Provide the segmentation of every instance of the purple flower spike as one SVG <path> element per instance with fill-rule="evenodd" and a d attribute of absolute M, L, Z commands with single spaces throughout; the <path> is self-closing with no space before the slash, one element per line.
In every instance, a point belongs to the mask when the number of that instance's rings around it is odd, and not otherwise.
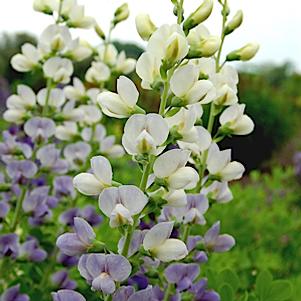
<path fill-rule="evenodd" d="M 14 258 L 15 258 L 18 256 L 19 252 L 19 236 L 13 233 L 11 234 L 0 235 L 0 258 L 4 256 L 8 256 Z"/>
<path fill-rule="evenodd" d="M 78 266 L 81 276 L 84 277 L 94 290 L 101 291 L 107 294 L 113 294 L 116 288 L 115 281 L 120 282 L 125 281 L 129 276 L 131 272 L 131 266 L 128 260 L 124 257 L 120 255 L 111 254 L 107 255 L 103 254 L 86 254 L 81 256 Z"/>
<path fill-rule="evenodd" d="M 235 241 L 233 237 L 227 234 L 220 235 L 220 222 L 218 221 L 207 231 L 204 237 L 204 244 L 207 249 L 211 251 L 218 252 L 225 252 L 229 250 L 235 245 Z"/>
<path fill-rule="evenodd" d="M 65 233 L 59 236 L 56 243 L 57 247 L 65 254 L 71 256 L 80 255 L 87 251 L 92 245 L 92 243 L 96 236 L 92 227 L 82 218 L 76 217 L 74 220 L 75 233 Z"/>
<path fill-rule="evenodd" d="M 28 296 L 29 295 L 24 294 L 20 294 L 20 284 L 13 286 L 7 289 L 1 296 L 0 300 L 3 301 L 28 301 L 30 300 Z"/>
<path fill-rule="evenodd" d="M 51 281 L 53 285 L 57 288 L 62 289 L 67 289 L 72 290 L 76 288 L 77 286 L 76 282 L 72 280 L 69 279 L 68 272 L 65 270 L 61 270 L 51 275 Z"/>
<path fill-rule="evenodd" d="M 57 292 L 52 294 L 53 301 L 86 301 L 86 299 L 79 293 L 75 291 L 71 290 L 63 289 L 64 290 L 60 290 Z"/>
<path fill-rule="evenodd" d="M 172 264 L 166 268 L 164 273 L 166 278 L 169 283 L 173 283 L 177 285 L 177 290 L 181 291 L 185 290 L 191 287 L 193 282 L 197 277 L 199 275 L 200 269 L 198 264 L 184 264 L 181 263 L 177 264 Z"/>
<path fill-rule="evenodd" d="M 23 160 L 19 161 L 15 161 L 8 163 L 7 168 L 6 166 L 7 172 L 10 178 L 16 181 L 19 181 L 22 177 L 27 178 L 31 178 L 35 175 L 37 171 L 37 167 L 36 164 L 31 161 L 27 160 Z"/>
<path fill-rule="evenodd" d="M 40 248 L 39 249 L 38 241 L 34 238 L 30 237 L 32 238 L 29 239 L 21 245 L 20 250 L 20 256 L 23 257 L 27 258 L 31 261 L 36 262 L 41 262 L 45 260 L 47 256 L 47 252 Z"/>
<path fill-rule="evenodd" d="M 54 121 L 48 118 L 38 117 L 33 117 L 25 123 L 24 128 L 25 133 L 34 140 L 37 141 L 44 141 L 46 140 L 55 134 L 56 128 Z"/>

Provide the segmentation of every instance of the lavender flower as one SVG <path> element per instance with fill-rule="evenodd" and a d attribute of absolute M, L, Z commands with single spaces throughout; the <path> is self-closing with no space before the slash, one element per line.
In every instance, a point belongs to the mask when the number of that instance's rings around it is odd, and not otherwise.
<path fill-rule="evenodd" d="M 138 230 L 135 230 L 133 234 L 133 236 L 129 246 L 128 255 L 128 257 L 130 257 L 136 253 L 139 249 L 143 242 L 144 237 L 147 231 L 146 230 L 142 231 Z M 118 243 L 118 253 L 121 255 L 125 240 L 125 236 L 121 237 Z"/>
<path fill-rule="evenodd" d="M 31 237 L 21 245 L 20 250 L 20 257 L 24 257 L 29 259 L 31 261 L 36 262 L 40 262 L 45 260 L 47 256 L 47 252 L 39 247 L 37 239 Z"/>
<path fill-rule="evenodd" d="M 125 286 L 118 289 L 114 295 L 112 300 L 115 301 L 153 301 L 153 296 L 152 287 L 148 288 L 135 292 L 133 287 L 129 286 Z"/>
<path fill-rule="evenodd" d="M 28 301 L 30 300 L 28 295 L 24 294 L 20 294 L 20 285 L 18 284 L 16 285 L 11 287 L 6 290 L 1 296 L 0 300 L 3 301 Z"/>
<path fill-rule="evenodd" d="M 79 260 L 77 256 L 69 256 L 63 253 L 59 252 L 56 259 L 58 263 L 59 263 L 66 267 L 72 267 L 78 264 L 78 260 Z"/>
<path fill-rule="evenodd" d="M 225 252 L 229 250 L 235 245 L 235 241 L 233 237 L 227 234 L 220 235 L 220 222 L 218 221 L 207 231 L 203 239 L 204 244 L 206 248 L 210 251 L 219 252 Z"/>
<path fill-rule="evenodd" d="M 86 299 L 79 293 L 75 291 L 71 290 L 63 289 L 64 290 L 60 290 L 57 292 L 52 294 L 53 301 L 86 301 Z"/>
<path fill-rule="evenodd" d="M 6 217 L 6 216 L 9 211 L 10 207 L 6 201 L 0 201 L 0 220 Z"/>
<path fill-rule="evenodd" d="M 38 117 L 33 117 L 25 123 L 24 128 L 25 133 L 35 141 L 46 141 L 55 134 L 56 126 L 53 120 L 49 119 L 50 118 Z"/>
<path fill-rule="evenodd" d="M 215 291 L 207 289 L 207 279 L 201 279 L 191 287 L 189 291 L 193 293 L 195 296 L 195 300 L 198 301 L 220 301 L 220 297 Z"/>
<path fill-rule="evenodd" d="M 88 144 L 84 142 L 78 142 L 76 143 L 67 145 L 64 150 L 64 156 L 68 162 L 71 170 L 76 170 L 83 167 L 91 151 L 91 146 Z"/>
<path fill-rule="evenodd" d="M 56 243 L 57 247 L 65 254 L 70 256 L 79 255 L 85 252 L 92 247 L 92 243 L 96 236 L 92 227 L 82 218 L 76 217 L 74 219 L 74 223 L 75 233 L 65 233 L 59 236 Z"/>
<path fill-rule="evenodd" d="M 164 274 L 166 278 L 169 283 L 177 284 L 177 288 L 180 292 L 186 290 L 192 286 L 193 282 L 197 277 L 199 275 L 200 269 L 198 264 L 188 264 L 181 263 L 177 264 L 172 264 L 166 268 Z"/>
<path fill-rule="evenodd" d="M 19 238 L 17 234 L 13 233 L 9 234 L 1 235 L 0 238 L 0 258 L 4 256 L 15 258 L 18 256 L 19 252 Z"/>
<path fill-rule="evenodd" d="M 68 176 L 59 176 L 54 179 L 53 187 L 54 186 L 55 195 L 58 197 L 62 197 L 67 196 L 65 197 L 70 197 L 73 199 L 75 198 L 76 194 L 73 184 L 73 180 L 72 177 Z"/>
<path fill-rule="evenodd" d="M 120 282 L 126 280 L 129 276 L 131 272 L 131 266 L 128 260 L 124 257 L 120 255 L 111 254 L 107 255 L 103 254 L 86 254 L 81 256 L 78 266 L 80 273 L 87 281 L 91 285 L 94 290 L 101 291 L 107 294 L 111 294 L 116 290 L 115 281 Z"/>
<path fill-rule="evenodd" d="M 19 181 L 24 178 L 31 178 L 35 175 L 37 171 L 37 167 L 36 164 L 31 161 L 27 160 L 23 160 L 19 161 L 14 161 L 7 164 L 6 168 L 8 175 L 11 179 L 15 181 Z"/>
<path fill-rule="evenodd" d="M 72 280 L 69 279 L 69 276 L 67 271 L 65 270 L 61 270 L 51 275 L 51 281 L 54 287 L 58 288 L 59 289 L 67 289 L 72 290 L 76 288 L 77 286 L 76 282 Z"/>

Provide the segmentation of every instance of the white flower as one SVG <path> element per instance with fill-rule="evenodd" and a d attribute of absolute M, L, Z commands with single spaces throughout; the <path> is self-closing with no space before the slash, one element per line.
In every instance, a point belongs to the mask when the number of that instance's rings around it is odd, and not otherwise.
<path fill-rule="evenodd" d="M 97 50 L 98 54 L 98 60 L 103 62 L 108 65 L 113 66 L 115 65 L 117 60 L 118 52 L 116 48 L 113 44 L 106 44 L 108 45 L 103 44 L 99 46 Z"/>
<path fill-rule="evenodd" d="M 199 176 L 196 170 L 191 167 L 187 167 L 185 166 L 190 156 L 190 152 L 185 150 L 175 149 L 166 152 L 158 157 L 154 163 L 153 169 L 154 173 L 157 178 L 165 180 L 169 188 L 176 190 L 181 189 L 193 189 L 197 184 L 199 180 Z"/>
<path fill-rule="evenodd" d="M 95 105 L 91 104 L 92 105 L 82 105 L 77 109 L 80 109 L 82 111 L 81 122 L 87 125 L 92 125 L 100 121 L 102 117 L 102 114 L 99 108 Z"/>
<path fill-rule="evenodd" d="M 233 198 L 233 196 L 231 190 L 230 190 L 227 182 L 222 182 L 214 181 L 211 185 L 203 189 L 202 192 L 203 193 L 209 198 L 214 200 L 219 203 L 226 203 L 230 202 Z"/>
<path fill-rule="evenodd" d="M 118 56 L 114 70 L 118 73 L 123 74 L 128 74 L 134 71 L 135 69 L 136 64 L 136 60 L 131 58 L 126 58 L 126 55 L 124 51 L 122 51 Z"/>
<path fill-rule="evenodd" d="M 224 111 L 220 116 L 220 123 L 222 126 L 222 130 L 231 134 L 240 135 L 246 135 L 252 132 L 254 128 L 254 124 L 251 118 L 244 114 L 245 104 L 235 104 L 224 110 Z"/>
<path fill-rule="evenodd" d="M 92 173 L 81 173 L 74 177 L 73 182 L 75 188 L 83 194 L 88 195 L 98 195 L 102 192 L 104 188 L 110 187 L 112 183 L 112 168 L 109 161 L 105 157 L 101 156 L 96 156 L 91 159 L 91 163 Z"/>
<path fill-rule="evenodd" d="M 148 41 L 151 36 L 156 29 L 156 27 L 150 18 L 151 17 L 147 14 L 141 14 L 137 15 L 135 20 L 136 26 L 137 31 L 141 38 L 144 40 Z"/>
<path fill-rule="evenodd" d="M 185 35 L 179 24 L 169 25 L 166 24 L 157 29 L 152 35 L 149 40 L 147 47 L 147 52 L 149 52 L 160 60 L 165 60 L 169 62 L 179 61 L 185 57 L 188 53 L 189 48 L 187 40 Z"/>
<path fill-rule="evenodd" d="M 142 88 L 147 89 L 152 89 L 151 87 L 155 82 L 161 78 L 160 75 L 160 70 L 161 60 L 152 54 L 148 52 L 144 52 L 139 58 L 136 65 L 136 72 L 138 75 L 142 80 L 141 84 Z"/>
<path fill-rule="evenodd" d="M 209 31 L 208 30 L 203 24 L 199 24 L 198 26 L 193 29 L 189 31 L 189 34 L 187 38 L 188 42 L 191 47 L 190 52 L 193 56 L 198 57 L 202 56 L 203 57 L 209 57 L 213 55 L 219 48 L 221 41 L 219 37 L 210 35 Z"/>
<path fill-rule="evenodd" d="M 62 125 L 57 126 L 56 129 L 55 137 L 61 140 L 65 141 L 69 141 L 73 139 L 74 137 L 78 135 L 78 128 L 76 123 L 74 122 L 64 122 L 64 124 Z"/>
<path fill-rule="evenodd" d="M 152 113 L 147 115 L 137 114 L 130 117 L 127 122 L 124 129 L 124 133 L 122 139 L 122 143 L 127 152 L 132 155 L 143 154 L 158 154 L 163 151 L 164 147 L 160 147 L 166 140 L 168 136 L 169 132 L 168 126 L 163 117 L 157 114 Z"/>
<path fill-rule="evenodd" d="M 99 207 L 104 214 L 110 218 L 110 226 L 113 228 L 121 226 L 127 224 L 133 224 L 133 217 L 141 212 L 147 203 L 148 199 L 144 193 L 140 189 L 135 186 L 131 185 L 124 185 L 119 187 L 113 187 L 105 189 L 103 191 L 99 197 Z"/>
<path fill-rule="evenodd" d="M 180 98 L 184 105 L 197 103 L 206 104 L 212 102 L 216 96 L 216 92 L 214 88 L 212 83 L 208 80 L 198 80 L 199 76 L 199 72 L 198 68 L 191 64 L 187 64 L 178 68 L 175 72 L 171 78 L 170 83 L 170 87 L 172 92 L 179 98 Z"/>
<path fill-rule="evenodd" d="M 236 60 L 247 61 L 252 59 L 257 53 L 260 47 L 258 43 L 248 43 L 243 47 L 228 54 L 227 57 L 227 61 L 232 61 Z"/>
<path fill-rule="evenodd" d="M 77 62 L 79 62 L 89 57 L 93 54 L 93 50 L 91 46 L 85 41 L 78 39 L 74 40 L 73 40 L 69 47 L 68 53 L 67 51 L 65 54 L 66 56 Z"/>
<path fill-rule="evenodd" d="M 67 51 L 70 46 L 72 42 L 72 39 L 71 34 L 68 28 L 69 27 L 53 24 L 51 25 L 50 25 L 44 30 L 39 38 L 38 44 L 38 48 L 42 53 L 46 55 L 46 54 L 54 52 L 63 52 Z"/>
<path fill-rule="evenodd" d="M 66 98 L 73 100 L 80 100 L 85 97 L 85 94 L 86 90 L 84 85 L 81 80 L 76 77 L 74 77 L 73 80 L 73 85 L 66 86 L 64 89 L 64 91 Z"/>
<path fill-rule="evenodd" d="M 61 107 L 65 102 L 65 97 L 63 91 L 60 89 L 54 88 L 53 90 L 52 88 L 49 94 L 48 103 L 49 106 L 57 108 Z M 37 100 L 38 102 L 41 106 L 45 106 L 48 90 L 45 88 L 39 91 L 37 95 Z"/>
<path fill-rule="evenodd" d="M 56 0 L 34 0 L 33 4 L 33 8 L 35 11 L 42 12 L 48 14 L 52 14 L 55 9 L 56 11 L 58 3 Z"/>
<path fill-rule="evenodd" d="M 79 121 L 83 119 L 84 117 L 84 113 L 82 109 L 80 107 L 76 108 L 75 105 L 75 101 L 73 100 L 69 100 L 64 106 L 61 112 L 61 115 L 65 121 Z"/>
<path fill-rule="evenodd" d="M 213 143 L 209 149 L 207 161 L 207 168 L 210 174 L 218 178 L 223 181 L 228 181 L 235 180 L 241 178 L 245 169 L 241 163 L 234 161 L 231 162 L 231 149 L 220 151 L 216 143 Z"/>
<path fill-rule="evenodd" d="M 150 251 L 153 256 L 164 262 L 169 262 L 175 260 L 180 260 L 184 258 L 188 255 L 188 251 L 185 243 L 178 239 L 173 239 L 169 238 L 171 234 L 173 227 L 173 222 L 163 222 L 156 225 L 149 230 L 146 234 L 143 241 L 143 246 L 145 250 Z"/>
<path fill-rule="evenodd" d="M 136 104 L 139 97 L 139 93 L 135 85 L 131 80 L 124 76 L 121 76 L 117 81 L 117 93 L 109 92 L 110 91 L 102 92 L 98 97 L 98 102 L 101 107 L 104 114 L 112 117 L 119 118 L 123 118 L 128 117 L 135 112 Z"/>
<path fill-rule="evenodd" d="M 16 70 L 20 72 L 27 72 L 32 70 L 37 66 L 39 65 L 40 55 L 39 51 L 36 47 L 29 43 L 25 43 L 21 48 L 21 54 L 17 54 L 12 57 L 11 62 L 12 67 Z"/>
<path fill-rule="evenodd" d="M 106 81 L 110 78 L 111 74 L 111 72 L 108 66 L 105 64 L 101 62 L 92 62 L 92 63 L 91 67 L 87 70 L 85 77 L 88 82 L 98 84 Z"/>
<path fill-rule="evenodd" d="M 72 62 L 68 59 L 57 57 L 52 57 L 46 61 L 43 67 L 44 74 L 47 78 L 51 78 L 54 82 L 58 83 L 62 83 L 64 84 L 68 83 L 73 72 L 73 67 Z"/>
<path fill-rule="evenodd" d="M 67 23 L 69 27 L 82 28 L 90 28 L 95 25 L 95 20 L 93 17 L 85 16 L 85 10 L 84 6 L 80 5 L 73 5 L 68 15 L 68 18 Z"/>
<path fill-rule="evenodd" d="M 186 205 L 187 203 L 187 197 L 185 192 L 184 189 L 179 189 L 181 190 L 171 190 L 166 193 L 162 198 L 168 202 L 168 206 L 175 207 L 182 207 Z"/>

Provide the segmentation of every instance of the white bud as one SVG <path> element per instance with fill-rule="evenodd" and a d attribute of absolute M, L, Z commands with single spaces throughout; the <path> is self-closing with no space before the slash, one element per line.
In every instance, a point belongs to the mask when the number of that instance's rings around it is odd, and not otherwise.
<path fill-rule="evenodd" d="M 147 14 L 140 14 L 136 16 L 136 28 L 138 33 L 143 40 L 148 41 L 150 37 L 157 28 L 156 27 L 150 18 L 151 17 Z"/>
<path fill-rule="evenodd" d="M 224 34 L 225 33 L 226 35 L 231 33 L 241 25 L 243 20 L 243 13 L 240 9 L 229 22 L 226 26 Z"/>
<path fill-rule="evenodd" d="M 114 14 L 114 18 L 113 21 L 114 25 L 115 25 L 125 20 L 129 17 L 129 10 L 128 5 L 129 4 L 125 3 L 124 4 L 117 8 Z"/>
<path fill-rule="evenodd" d="M 248 44 L 241 48 L 232 52 L 227 55 L 227 61 L 232 61 L 237 60 L 246 61 L 250 60 L 255 56 L 258 51 L 260 46 L 259 45 L 258 43 L 248 43 Z"/>

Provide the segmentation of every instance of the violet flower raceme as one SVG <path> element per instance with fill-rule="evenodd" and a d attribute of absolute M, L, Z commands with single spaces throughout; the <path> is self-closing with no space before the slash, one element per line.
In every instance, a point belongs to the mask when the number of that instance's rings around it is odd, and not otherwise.
<path fill-rule="evenodd" d="M 11 287 L 6 290 L 1 296 L 0 300 L 3 301 L 29 301 L 30 299 L 28 295 L 20 293 L 20 285 L 18 284 L 16 285 Z"/>
<path fill-rule="evenodd" d="M 78 267 L 80 273 L 87 281 L 91 285 L 94 290 L 101 291 L 106 294 L 112 294 L 116 289 L 115 282 L 121 282 L 126 280 L 129 276 L 132 270 L 131 265 L 128 260 L 124 257 L 120 255 L 111 254 L 107 255 L 103 254 L 86 254 L 81 256 Z"/>
<path fill-rule="evenodd" d="M 64 290 L 60 290 L 55 293 L 52 293 L 52 295 L 53 301 L 86 301 L 86 299 L 79 293 L 75 291 L 67 289 L 62 289 Z"/>
<path fill-rule="evenodd" d="M 93 241 L 96 237 L 93 228 L 83 219 L 75 216 L 74 221 L 74 225 L 75 233 L 65 233 L 61 235 L 57 238 L 56 244 L 59 249 L 65 254 L 71 256 L 78 255 L 82 254 L 92 247 Z"/>

